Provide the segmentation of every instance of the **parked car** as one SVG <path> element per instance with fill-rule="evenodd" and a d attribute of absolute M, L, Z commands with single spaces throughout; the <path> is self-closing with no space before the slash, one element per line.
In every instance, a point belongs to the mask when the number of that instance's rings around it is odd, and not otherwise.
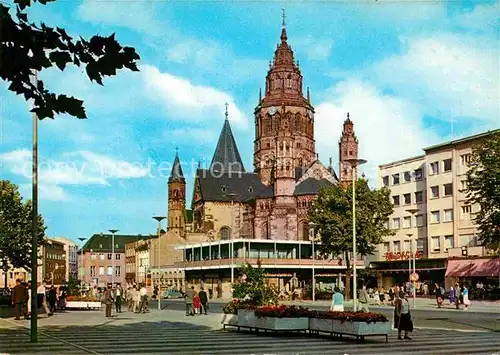
<path fill-rule="evenodd" d="M 164 299 L 177 298 L 181 298 L 184 296 L 181 292 L 174 290 L 167 290 L 163 293 L 163 297 Z"/>

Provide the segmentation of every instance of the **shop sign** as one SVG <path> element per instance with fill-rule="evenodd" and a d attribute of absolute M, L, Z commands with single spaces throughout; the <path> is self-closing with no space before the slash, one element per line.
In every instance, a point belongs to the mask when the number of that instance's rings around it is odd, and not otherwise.
<path fill-rule="evenodd" d="M 407 251 L 402 251 L 404 252 L 386 252 L 384 255 L 386 261 L 387 261 L 408 260 L 412 258 L 413 256 L 411 252 Z M 416 260 L 422 257 L 422 252 L 418 251 L 416 251 L 414 256 Z"/>

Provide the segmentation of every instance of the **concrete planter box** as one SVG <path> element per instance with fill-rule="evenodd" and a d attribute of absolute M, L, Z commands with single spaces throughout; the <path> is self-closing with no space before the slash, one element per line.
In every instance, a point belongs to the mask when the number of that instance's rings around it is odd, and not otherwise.
<path fill-rule="evenodd" d="M 69 309 L 98 309 L 102 306 L 101 302 L 78 301 L 67 301 L 66 304 L 66 308 Z"/>
<path fill-rule="evenodd" d="M 267 317 L 256 317 L 257 324 L 255 328 L 274 331 L 304 331 L 308 330 L 309 326 L 309 318 L 305 317 L 299 318 L 289 318 Z"/>
<path fill-rule="evenodd" d="M 391 331 L 391 322 L 374 322 L 370 323 L 364 322 L 352 322 L 348 321 L 332 320 L 333 332 L 334 333 L 358 336 L 361 337 L 375 335 L 388 335 Z"/>
<path fill-rule="evenodd" d="M 333 327 L 333 320 L 329 319 L 313 318 L 309 318 L 309 330 L 315 332 L 319 332 L 332 333 L 334 332 Z"/>
<path fill-rule="evenodd" d="M 248 310 L 240 309 L 239 308 L 237 317 L 238 325 L 238 326 L 251 328 L 255 328 L 256 326 L 256 319 L 255 314 L 253 310 Z"/>
<path fill-rule="evenodd" d="M 222 318 L 221 323 L 223 326 L 224 329 L 227 326 L 238 326 L 238 315 L 234 314 L 223 314 Z"/>

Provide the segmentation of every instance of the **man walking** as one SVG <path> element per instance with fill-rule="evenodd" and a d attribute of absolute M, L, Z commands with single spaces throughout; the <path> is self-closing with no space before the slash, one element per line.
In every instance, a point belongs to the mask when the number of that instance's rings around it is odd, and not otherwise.
<path fill-rule="evenodd" d="M 195 296 L 194 286 L 192 286 L 191 289 L 187 290 L 184 296 L 185 298 L 186 312 L 186 316 L 190 316 L 194 315 L 193 306 L 192 307 L 193 302 L 194 294 Z"/>
<path fill-rule="evenodd" d="M 207 293 L 205 292 L 203 287 L 202 287 L 198 295 L 200 299 L 201 308 L 200 313 L 201 314 L 205 313 L 203 314 L 207 315 L 208 301 Z"/>
<path fill-rule="evenodd" d="M 46 293 L 46 289 L 42 281 L 41 283 L 38 283 L 37 292 L 37 308 L 39 308 L 43 307 L 48 317 L 52 316 L 52 314 L 49 309 L 47 304 Z M 37 310 L 32 310 L 32 312 L 37 312 Z"/>
<path fill-rule="evenodd" d="M 147 294 L 147 290 L 145 286 L 146 285 L 142 285 L 139 292 L 140 296 L 140 304 L 139 308 L 138 313 L 146 313 L 147 311 L 147 305 L 148 299 Z"/>
<path fill-rule="evenodd" d="M 122 294 L 122 291 L 121 286 L 117 285 L 115 289 L 115 301 L 116 311 L 117 313 L 121 313 Z"/>
<path fill-rule="evenodd" d="M 365 285 L 363 285 L 363 286 L 359 293 L 359 307 L 358 311 L 365 312 L 369 312 L 368 301 L 369 303 L 369 296 Z"/>
<path fill-rule="evenodd" d="M 24 305 L 26 301 L 26 291 L 25 287 L 21 284 L 21 280 L 20 279 L 16 279 L 16 284 L 13 289 L 12 291 L 11 300 L 14 307 L 15 320 L 20 320 L 20 317 L 23 312 L 24 308 Z"/>
<path fill-rule="evenodd" d="M 111 318 L 111 313 L 113 302 L 113 298 L 112 293 L 111 286 L 108 286 L 105 290 L 103 296 L 103 302 L 105 305 L 105 316 L 109 318 L 110 316 Z"/>

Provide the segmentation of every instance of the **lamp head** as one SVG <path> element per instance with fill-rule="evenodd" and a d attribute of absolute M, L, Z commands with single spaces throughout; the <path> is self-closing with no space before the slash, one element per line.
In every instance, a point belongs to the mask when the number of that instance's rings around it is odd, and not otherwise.
<path fill-rule="evenodd" d="M 153 216 L 152 218 L 159 222 L 160 222 L 168 217 L 162 216 Z"/>
<path fill-rule="evenodd" d="M 114 234 L 119 231 L 116 229 L 109 229 L 108 231 L 113 234 Z"/>

